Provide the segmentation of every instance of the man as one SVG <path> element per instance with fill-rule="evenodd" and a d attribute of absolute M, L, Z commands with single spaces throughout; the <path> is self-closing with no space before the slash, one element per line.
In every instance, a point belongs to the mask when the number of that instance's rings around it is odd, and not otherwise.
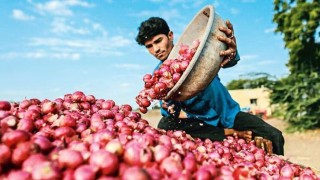
<path fill-rule="evenodd" d="M 170 100 L 165 101 L 167 102 L 160 101 L 162 118 L 158 124 L 158 128 L 169 130 L 182 130 L 189 134 L 193 137 L 197 137 L 203 139 L 208 138 L 212 140 L 222 140 L 229 135 L 233 135 L 251 141 L 252 137 L 259 136 L 271 140 L 273 148 L 273 153 L 280 155 L 284 155 L 284 139 L 281 132 L 256 116 L 241 111 L 238 103 L 234 101 L 227 90 L 222 84 L 218 75 L 217 75 L 208 86 L 208 87 L 190 99 L 181 102 Z M 167 59 L 173 47 L 173 33 L 164 19 L 157 17 L 152 17 L 140 23 L 139 30 L 136 40 L 138 44 L 146 47 L 150 54 L 157 58 L 160 62 L 157 68 Z M 228 49 L 220 52 L 220 55 L 225 57 L 221 65 L 224 68 L 235 66 L 240 59 L 237 51 L 237 47 L 232 24 L 226 20 L 227 27 L 219 27 L 219 30 L 225 33 L 227 37 L 219 36 L 218 39 L 228 45 Z"/>

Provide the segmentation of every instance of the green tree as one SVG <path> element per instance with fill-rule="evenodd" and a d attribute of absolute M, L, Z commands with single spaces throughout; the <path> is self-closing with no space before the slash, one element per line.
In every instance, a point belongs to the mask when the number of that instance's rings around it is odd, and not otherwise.
<path fill-rule="evenodd" d="M 282 34 L 285 44 L 285 48 L 289 49 L 289 59 L 287 66 L 290 72 L 288 76 L 281 79 L 276 83 L 274 85 L 272 89 L 271 102 L 280 106 L 284 119 L 290 123 L 292 130 L 299 130 L 316 128 L 320 128 L 320 78 L 319 74 L 320 70 L 320 31 L 319 25 L 320 21 L 320 0 L 274 0 L 274 7 L 275 13 L 272 21 L 278 24 L 277 25 L 275 32 Z"/>
<path fill-rule="evenodd" d="M 264 87 L 268 87 L 268 88 L 272 87 L 276 80 L 275 77 L 274 77 L 267 73 L 257 72 L 259 73 L 254 72 L 246 74 L 242 75 L 241 74 L 241 78 L 237 80 L 233 80 L 226 85 L 227 89 L 231 90 L 238 89 L 250 89 Z"/>

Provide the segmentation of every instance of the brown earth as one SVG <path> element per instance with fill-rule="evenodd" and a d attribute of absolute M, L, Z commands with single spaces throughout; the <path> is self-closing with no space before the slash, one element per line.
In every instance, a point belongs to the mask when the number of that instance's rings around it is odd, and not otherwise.
<path fill-rule="evenodd" d="M 285 131 L 286 127 L 287 127 L 287 123 L 281 120 L 272 118 L 265 121 L 282 131 L 285 139 L 285 153 L 284 158 L 291 162 L 299 164 L 307 167 L 311 167 L 311 168 L 319 173 L 320 171 L 320 151 L 319 153 L 320 145 L 320 129 L 303 132 L 289 133 Z M 160 118 L 160 113 L 156 110 L 152 110 L 142 116 L 145 119 L 154 127 L 156 127 L 158 122 Z"/>

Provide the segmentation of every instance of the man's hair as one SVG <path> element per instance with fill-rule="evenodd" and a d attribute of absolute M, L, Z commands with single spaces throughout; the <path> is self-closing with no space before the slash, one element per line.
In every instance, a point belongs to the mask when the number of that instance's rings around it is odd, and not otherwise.
<path fill-rule="evenodd" d="M 139 28 L 137 29 L 139 30 L 138 34 L 136 38 L 136 42 L 140 45 L 144 45 L 146 41 L 157 35 L 162 34 L 168 35 L 170 31 L 170 29 L 166 21 L 163 19 L 159 17 L 150 17 L 150 18 L 146 20 L 141 23 Z"/>

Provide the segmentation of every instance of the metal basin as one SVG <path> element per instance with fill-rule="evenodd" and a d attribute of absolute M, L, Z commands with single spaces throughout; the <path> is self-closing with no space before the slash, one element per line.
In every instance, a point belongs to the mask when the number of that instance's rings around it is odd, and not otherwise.
<path fill-rule="evenodd" d="M 217 28 L 225 25 L 226 27 L 225 23 L 219 15 L 214 12 L 214 7 L 210 5 L 206 6 L 197 13 L 181 35 L 177 43 L 172 50 L 167 59 L 172 59 L 178 56 L 179 49 L 181 44 L 191 45 L 194 40 L 200 40 L 200 44 L 190 63 L 188 67 L 182 75 L 179 81 L 175 85 L 168 93 L 164 99 L 172 99 L 178 101 L 183 101 L 188 99 L 194 96 L 201 91 L 206 88 L 213 79 L 217 74 L 220 69 L 220 65 L 223 58 L 224 57 L 220 57 L 219 52 L 226 49 L 228 47 L 216 38 L 220 35 L 224 36 L 226 35 Z"/>

